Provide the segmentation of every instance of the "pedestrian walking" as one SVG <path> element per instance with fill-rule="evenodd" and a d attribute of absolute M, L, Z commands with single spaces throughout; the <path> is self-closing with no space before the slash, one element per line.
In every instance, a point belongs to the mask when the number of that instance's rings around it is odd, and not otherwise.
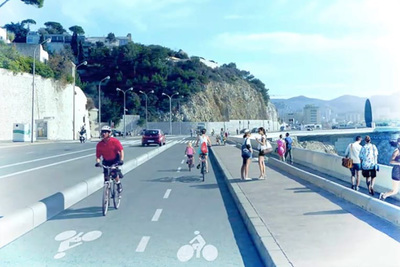
<path fill-rule="evenodd" d="M 285 147 L 286 145 L 284 139 L 283 141 L 283 137 L 281 133 L 279 136 L 279 139 L 277 141 L 277 152 L 280 158 L 280 160 L 285 161 Z"/>
<path fill-rule="evenodd" d="M 258 152 L 259 150 L 258 158 L 258 162 L 260 170 L 260 174 L 259 179 L 265 179 L 265 151 L 267 147 L 266 144 L 267 140 L 266 139 L 266 133 L 264 128 L 262 127 L 261 126 L 258 130 L 258 132 L 260 135 L 261 136 L 260 139 L 256 138 L 256 140 L 258 143 Z"/>
<path fill-rule="evenodd" d="M 378 151 L 375 145 L 371 143 L 371 138 L 367 135 L 364 140 L 365 140 L 365 144 L 360 151 L 360 153 L 359 157 L 361 161 L 362 175 L 366 178 L 366 182 L 368 190 L 370 195 L 374 196 L 374 183 L 378 166 L 377 163 Z"/>
<path fill-rule="evenodd" d="M 242 158 L 243 160 L 241 170 L 241 179 L 244 180 L 250 180 L 252 179 L 248 177 L 250 162 L 251 164 L 252 155 L 253 151 L 251 145 L 250 138 L 250 134 L 251 136 L 250 130 L 246 129 L 244 132 L 244 137 L 243 135 L 244 141 L 242 145 Z"/>
<path fill-rule="evenodd" d="M 391 158 L 390 164 L 394 165 L 392 169 L 392 188 L 390 191 L 383 193 L 380 194 L 379 199 L 385 200 L 388 197 L 396 194 L 399 192 L 400 178 L 400 138 L 398 138 L 397 141 L 397 147 L 394 151 Z"/>
<path fill-rule="evenodd" d="M 349 144 L 346 149 L 345 153 L 345 157 L 353 160 L 353 165 L 351 169 L 350 167 L 351 177 L 351 188 L 357 191 L 359 190 L 360 180 L 360 173 L 361 169 L 360 158 L 360 152 L 362 148 L 361 144 L 360 144 L 362 139 L 361 136 L 356 136 L 355 141 L 355 142 Z"/>
<path fill-rule="evenodd" d="M 292 138 L 291 138 L 289 133 L 286 133 L 285 141 L 286 145 L 285 159 L 287 160 L 289 155 L 290 160 L 290 164 L 293 164 L 292 151 L 292 145 L 293 141 Z"/>

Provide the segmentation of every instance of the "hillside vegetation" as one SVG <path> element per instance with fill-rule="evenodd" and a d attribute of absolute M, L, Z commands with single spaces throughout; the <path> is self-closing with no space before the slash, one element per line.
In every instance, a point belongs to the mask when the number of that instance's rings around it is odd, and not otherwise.
<path fill-rule="evenodd" d="M 111 122 L 118 123 L 123 113 L 123 96 L 121 92 L 116 92 L 117 88 L 126 90 L 132 87 L 134 91 L 126 91 L 126 104 L 127 114 L 139 114 L 143 119 L 145 115 L 144 95 L 138 91 L 148 93 L 148 112 L 149 120 L 169 120 L 169 99 L 163 93 L 171 95 L 179 92 L 179 96 L 173 96 L 172 108 L 175 120 L 179 112 L 184 112 L 186 106 L 191 106 L 193 111 L 193 97 L 206 91 L 210 84 L 220 88 L 228 88 L 237 85 L 241 90 L 252 91 L 260 96 L 257 103 L 259 109 L 266 105 L 269 100 L 268 90 L 262 82 L 246 71 L 238 69 L 234 63 L 226 64 L 216 68 L 211 68 L 202 63 L 200 57 L 190 57 L 182 51 L 176 51 L 157 45 L 145 45 L 131 42 L 123 46 L 109 48 L 100 42 L 90 49 L 89 56 L 80 60 L 87 60 L 88 64 L 78 69 L 79 74 L 76 82 L 89 97 L 88 109 L 98 106 L 99 81 L 110 75 L 110 80 L 102 81 L 101 88 L 102 120 Z M 71 60 L 77 63 L 75 52 L 67 45 L 65 50 L 58 54 L 50 54 L 50 58 L 47 64 L 36 61 L 36 74 L 47 78 L 51 78 L 65 82 L 72 83 Z M 0 68 L 9 69 L 17 73 L 22 72 L 32 73 L 32 58 L 19 55 L 13 47 L 5 44 L 0 44 Z M 208 118 L 201 118 L 206 121 L 226 117 L 221 103 L 214 107 L 210 107 L 214 113 L 210 113 Z M 193 114 L 189 116 L 181 116 L 183 120 L 188 119 L 198 119 Z M 247 118 L 257 118 L 250 109 Z M 222 92 L 222 96 L 230 92 Z M 237 109 L 247 109 L 242 106 Z M 232 98 L 231 103 L 236 102 Z M 235 119 L 231 115 L 229 119 Z"/>

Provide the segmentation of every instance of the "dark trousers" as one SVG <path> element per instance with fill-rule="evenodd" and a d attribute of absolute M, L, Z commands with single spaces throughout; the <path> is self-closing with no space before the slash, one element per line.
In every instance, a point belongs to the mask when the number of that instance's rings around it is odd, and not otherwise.
<path fill-rule="evenodd" d="M 293 162 L 292 157 L 291 148 L 289 149 L 287 149 L 285 153 L 285 158 L 287 162 L 288 160 L 288 156 L 289 154 L 291 164 Z"/>

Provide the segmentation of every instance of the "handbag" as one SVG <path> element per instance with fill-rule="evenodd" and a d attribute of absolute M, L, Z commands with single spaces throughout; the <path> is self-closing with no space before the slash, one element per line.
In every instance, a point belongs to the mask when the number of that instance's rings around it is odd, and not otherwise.
<path fill-rule="evenodd" d="M 266 141 L 266 145 L 265 146 L 261 146 L 261 149 L 259 150 L 263 151 L 264 154 L 267 154 L 272 152 L 273 150 L 272 146 L 269 141 Z"/>
<path fill-rule="evenodd" d="M 350 168 L 349 169 L 353 167 L 353 160 L 350 158 L 342 158 L 342 166 L 346 168 Z"/>

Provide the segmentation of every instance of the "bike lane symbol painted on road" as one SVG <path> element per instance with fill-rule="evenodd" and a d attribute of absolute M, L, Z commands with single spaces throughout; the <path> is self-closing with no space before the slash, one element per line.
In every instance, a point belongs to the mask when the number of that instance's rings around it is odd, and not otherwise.
<path fill-rule="evenodd" d="M 92 241 L 97 239 L 102 235 L 102 231 L 92 231 L 88 232 L 85 234 L 81 231 L 78 235 L 77 232 L 73 230 L 70 230 L 59 233 L 55 238 L 56 241 L 61 241 L 60 246 L 59 244 L 58 252 L 54 257 L 54 259 L 59 259 L 63 258 L 66 254 L 65 251 L 80 245 L 84 243 L 82 242 L 87 242 Z"/>
<path fill-rule="evenodd" d="M 195 231 L 194 234 L 196 235 L 189 243 L 189 245 L 185 245 L 179 248 L 179 249 L 177 253 L 177 257 L 181 262 L 185 262 L 190 260 L 194 256 L 194 252 L 196 252 L 196 258 L 200 258 L 201 255 L 202 257 L 208 261 L 214 261 L 218 256 L 218 251 L 216 247 L 212 245 L 206 245 L 206 243 L 203 237 L 201 236 L 199 231 Z"/>

